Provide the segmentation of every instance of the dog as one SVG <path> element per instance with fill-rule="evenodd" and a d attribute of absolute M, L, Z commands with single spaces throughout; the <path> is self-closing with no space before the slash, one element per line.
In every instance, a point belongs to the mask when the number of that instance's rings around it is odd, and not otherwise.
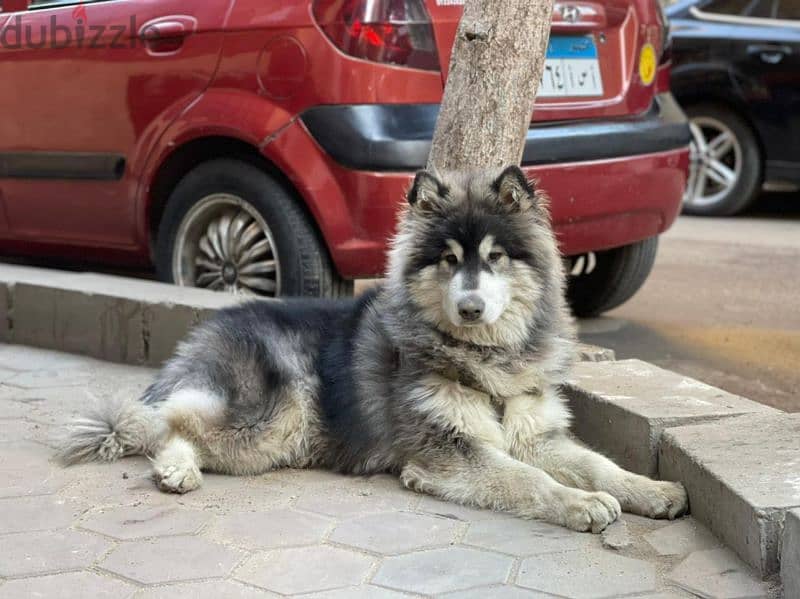
<path fill-rule="evenodd" d="M 356 299 L 255 301 L 223 310 L 191 332 L 140 399 L 108 404 L 72 425 L 61 455 L 65 463 L 95 460 L 112 461 L 132 453 L 152 456 L 155 482 L 163 492 L 186 493 L 202 485 L 202 471 L 251 476 L 279 468 L 320 467 L 351 474 L 396 473 L 405 487 L 455 502 L 598 533 L 625 511 L 653 518 L 675 518 L 687 510 L 687 495 L 681 483 L 654 480 L 626 471 L 575 441 L 569 433 L 570 412 L 558 392 L 574 356 L 574 328 L 564 300 L 565 275 L 550 223 L 546 199 L 515 165 L 500 171 L 438 174 L 420 170 L 411 185 L 389 253 L 386 283 Z"/>

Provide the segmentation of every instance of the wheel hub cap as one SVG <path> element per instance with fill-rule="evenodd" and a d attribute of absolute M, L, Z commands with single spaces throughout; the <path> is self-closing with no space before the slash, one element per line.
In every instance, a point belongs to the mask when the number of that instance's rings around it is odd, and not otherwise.
<path fill-rule="evenodd" d="M 237 270 L 234 264 L 229 263 L 225 263 L 222 268 L 222 276 L 223 280 L 227 285 L 231 285 L 235 284 L 237 277 Z"/>
<path fill-rule="evenodd" d="M 697 207 L 712 205 L 725 199 L 733 190 L 739 181 L 742 170 L 742 151 L 740 143 L 731 129 L 721 121 L 708 117 L 694 117 L 690 123 L 692 135 L 690 172 L 684 199 L 685 204 Z"/>
<path fill-rule="evenodd" d="M 280 292 L 280 275 L 278 261 L 271 232 L 261 216 L 252 206 L 238 197 L 227 194 L 215 194 L 201 200 L 186 215 L 178 230 L 173 258 L 173 270 L 178 284 L 239 293 L 273 297 Z"/>

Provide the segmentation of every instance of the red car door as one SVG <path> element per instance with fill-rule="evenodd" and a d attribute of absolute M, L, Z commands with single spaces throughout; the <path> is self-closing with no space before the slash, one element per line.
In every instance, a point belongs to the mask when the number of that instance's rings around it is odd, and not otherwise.
<path fill-rule="evenodd" d="M 136 187 L 150 148 L 167 125 L 208 86 L 214 74 L 222 44 L 223 26 L 231 0 L 96 0 L 80 3 L 58 0 L 6 0 L 6 12 L 0 16 L 0 77 L 3 85 L 0 103 L 0 195 L 7 221 L 3 237 L 33 242 L 82 244 L 126 248 L 136 245 L 135 206 Z"/>

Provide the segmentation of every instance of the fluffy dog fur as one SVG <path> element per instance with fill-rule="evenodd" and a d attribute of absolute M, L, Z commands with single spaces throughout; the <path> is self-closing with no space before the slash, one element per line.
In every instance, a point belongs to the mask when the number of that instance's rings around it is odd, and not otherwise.
<path fill-rule="evenodd" d="M 396 472 L 405 486 L 457 502 L 544 520 L 581 531 L 599 532 L 618 517 L 621 510 L 657 518 L 673 518 L 685 511 L 688 499 L 680 483 L 654 481 L 626 471 L 574 441 L 568 433 L 570 415 L 557 390 L 572 360 L 573 328 L 564 303 L 564 275 L 544 203 L 517 167 L 494 173 L 416 174 L 390 253 L 386 285 L 353 301 L 293 300 L 250 303 L 223 311 L 191 333 L 140 400 L 105 406 L 104 411 L 75 422 L 62 455 L 65 461 L 110 460 L 138 452 L 153 455 L 155 480 L 162 490 L 183 493 L 199 487 L 203 470 L 233 474 L 255 474 L 282 467 L 324 467 L 348 473 Z"/>

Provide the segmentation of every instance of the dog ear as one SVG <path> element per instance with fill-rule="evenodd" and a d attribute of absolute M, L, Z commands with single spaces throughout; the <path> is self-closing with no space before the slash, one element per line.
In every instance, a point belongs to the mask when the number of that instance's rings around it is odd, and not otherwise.
<path fill-rule="evenodd" d="M 416 174 L 412 185 L 407 194 L 407 202 L 417 211 L 424 214 L 429 214 L 435 212 L 437 208 L 443 201 L 448 192 L 448 188 L 433 174 L 424 170 L 420 170 Z"/>
<path fill-rule="evenodd" d="M 526 211 L 534 207 L 536 200 L 535 190 L 532 184 L 527 178 L 521 169 L 517 165 L 512 165 L 505 168 L 493 183 L 493 188 L 497 195 L 499 204 L 514 212 L 521 212 Z"/>

